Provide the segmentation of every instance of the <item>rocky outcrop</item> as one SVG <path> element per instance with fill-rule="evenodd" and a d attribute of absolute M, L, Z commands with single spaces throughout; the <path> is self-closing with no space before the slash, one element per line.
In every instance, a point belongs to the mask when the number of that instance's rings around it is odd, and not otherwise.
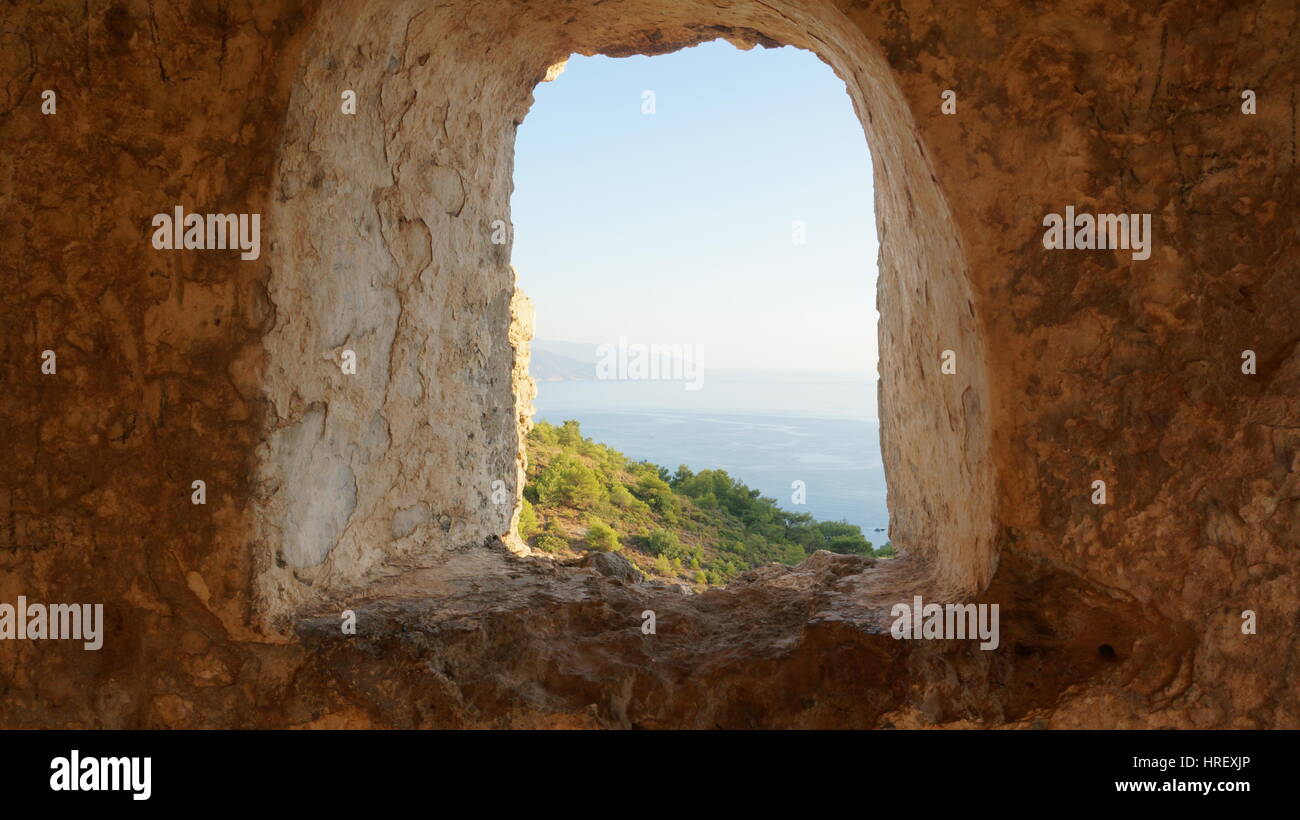
<path fill-rule="evenodd" d="M 651 0 L 471 3 L 361 0 L 162 4 L 120 0 L 11 9 L 0 34 L 0 260 L 6 462 L 0 466 L 0 600 L 102 601 L 109 621 L 100 652 L 62 642 L 0 641 L 0 722 L 7 726 L 1300 726 L 1300 704 L 1288 676 L 1297 659 L 1300 430 L 1295 71 L 1299 11 L 1285 2 L 1064 4 L 1027 11 L 1017 3 Z M 841 76 L 873 150 L 880 235 L 881 415 L 894 541 L 905 557 L 874 563 L 819 554 L 798 568 L 763 568 L 730 588 L 697 596 L 512 553 L 529 404 L 527 309 L 508 263 L 513 137 L 537 82 L 555 77 L 568 54 L 659 54 L 719 36 L 743 47 L 789 44 L 814 50 Z M 914 595 L 1001 605 L 1000 649 L 943 641 L 897 641 L 888 635 L 889 607 Z M 179 205 L 196 213 L 261 213 L 262 253 L 153 248 L 150 217 Z M 1151 214 L 1152 254 L 1044 248 L 1042 217 L 1065 210 Z M 345 609 L 358 615 L 355 636 L 338 628 Z M 1257 615 L 1257 634 L 1242 634 L 1244 610 Z M 657 632 L 642 632 L 644 611 L 656 612 Z"/>
<path fill-rule="evenodd" d="M 592 552 L 577 560 L 576 566 L 589 567 L 606 576 L 619 579 L 627 583 L 636 583 L 644 580 L 644 575 L 626 558 L 616 553 L 610 552 Z"/>

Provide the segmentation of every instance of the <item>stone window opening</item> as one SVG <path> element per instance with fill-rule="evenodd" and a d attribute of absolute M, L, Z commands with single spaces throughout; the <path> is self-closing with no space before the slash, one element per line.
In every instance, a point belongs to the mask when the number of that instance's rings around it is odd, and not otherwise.
<path fill-rule="evenodd" d="M 810 51 L 762 46 L 740 50 L 720 39 L 654 58 L 571 58 L 549 69 L 517 137 L 511 221 L 492 240 L 513 239 L 511 266 L 535 316 L 529 368 L 541 397 L 574 396 L 585 409 L 536 413 L 557 427 L 566 418 L 584 421 L 583 436 L 673 472 L 687 462 L 698 470 L 720 468 L 788 511 L 834 525 L 847 517 L 876 548 L 888 541 L 875 395 L 875 241 L 870 152 L 841 80 Z M 540 505 L 533 485 L 512 534 L 530 543 L 539 557 L 585 555 L 580 521 L 591 518 L 620 530 L 619 554 L 649 576 L 717 587 L 757 562 L 797 563 L 815 548 L 757 548 L 751 535 L 734 554 L 715 539 L 695 542 L 672 516 L 645 510 L 652 527 L 691 541 L 659 557 L 627 506 L 639 507 L 636 484 L 615 480 L 610 489 L 634 495 L 619 508 L 598 502 Z M 689 446 L 650 423 L 657 409 L 684 425 L 673 429 L 690 436 L 706 421 L 715 434 Z M 766 122 L 770 132 L 744 135 L 746 146 L 733 145 L 740 127 Z M 536 444 L 540 434 L 554 435 L 546 423 L 527 437 L 532 452 L 556 448 Z M 744 459 L 754 451 L 766 454 L 760 463 Z"/>
<path fill-rule="evenodd" d="M 531 105 L 533 88 L 571 54 L 661 54 L 719 37 L 741 47 L 791 45 L 813 51 L 843 79 L 873 152 L 877 222 L 881 244 L 879 285 L 882 449 L 889 486 L 892 542 L 913 557 L 907 562 L 935 595 L 969 593 L 986 584 L 994 567 L 990 446 L 982 351 L 957 230 L 894 77 L 877 48 L 830 6 L 778 15 L 768 3 L 741 3 L 724 10 L 686 2 L 670 23 L 640 4 L 586 10 L 569 23 L 542 14 L 528 17 L 530 28 L 488 39 L 464 21 L 487 25 L 498 11 L 433 9 L 395 27 L 350 28 L 342 21 L 323 20 L 304 52 L 306 71 L 294 88 L 275 182 L 274 225 L 295 225 L 297 233 L 274 240 L 271 300 L 284 320 L 271 332 L 268 386 L 279 419 L 263 463 L 266 479 L 282 489 L 262 510 L 269 542 L 303 543 L 297 563 L 266 559 L 258 580 L 269 607 L 283 614 L 313 602 L 356 591 L 407 566 L 432 567 L 467 545 L 512 536 L 519 509 L 528 396 L 518 390 L 527 369 L 519 354 L 510 243 L 492 243 L 493 224 L 508 219 L 515 132 Z M 355 349 L 360 373 L 347 379 L 319 368 L 317 351 Z M 316 111 L 334 105 L 341 85 L 355 89 L 360 104 L 356 116 L 321 118 Z M 348 512 L 322 506 L 317 480 L 356 491 Z M 940 355 L 947 349 L 957 356 L 957 376 L 940 374 Z M 345 56 L 358 51 L 392 53 L 387 62 Z M 514 504 L 493 504 L 493 492 L 504 487 Z M 462 57 L 455 67 L 430 55 L 451 53 Z"/>

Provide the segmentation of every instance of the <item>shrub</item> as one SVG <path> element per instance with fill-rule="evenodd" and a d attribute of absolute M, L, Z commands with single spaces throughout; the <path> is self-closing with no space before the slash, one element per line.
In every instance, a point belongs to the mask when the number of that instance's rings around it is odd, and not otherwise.
<path fill-rule="evenodd" d="M 678 556 L 681 552 L 681 543 L 675 533 L 661 529 L 656 529 L 651 532 L 647 538 L 647 549 L 652 555 L 663 556 L 670 558 Z"/>
<path fill-rule="evenodd" d="M 588 547 L 594 550 L 609 552 L 621 550 L 621 546 L 616 533 L 609 525 L 598 519 L 591 519 L 586 535 L 586 542 Z"/>
<path fill-rule="evenodd" d="M 631 507 L 635 504 L 636 500 L 627 487 L 621 484 L 614 484 L 611 489 L 609 495 L 609 501 L 616 507 L 625 509 Z"/>
<path fill-rule="evenodd" d="M 535 543 L 536 547 L 544 552 L 553 553 L 557 552 L 567 547 L 567 541 L 560 537 L 550 533 L 546 533 L 538 537 Z"/>
<path fill-rule="evenodd" d="M 521 538 L 528 540 L 539 531 L 540 525 L 533 505 L 525 498 L 523 501 L 518 524 L 518 532 Z"/>

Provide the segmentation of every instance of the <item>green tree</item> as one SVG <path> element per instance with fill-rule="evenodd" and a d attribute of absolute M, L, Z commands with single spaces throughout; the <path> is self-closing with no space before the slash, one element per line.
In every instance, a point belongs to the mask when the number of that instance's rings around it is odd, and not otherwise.
<path fill-rule="evenodd" d="M 573 449 L 581 446 L 583 442 L 583 438 L 581 434 L 579 422 L 575 420 L 565 420 L 558 429 L 557 434 L 558 443 L 565 448 Z"/>
<path fill-rule="evenodd" d="M 835 553 L 872 555 L 872 545 L 862 534 L 859 526 L 842 522 L 818 522 L 812 528 L 820 537 L 814 549 L 826 549 Z"/>
<path fill-rule="evenodd" d="M 800 563 L 807 558 L 807 554 L 802 546 L 796 543 L 786 543 L 783 548 L 780 558 L 781 562 L 792 565 Z"/>
<path fill-rule="evenodd" d="M 529 434 L 529 440 L 536 443 L 551 446 L 556 446 L 559 442 L 558 435 L 555 427 L 544 421 L 538 421 Z"/>
<path fill-rule="evenodd" d="M 539 501 L 544 504 L 559 504 L 579 509 L 589 509 L 599 503 L 604 495 L 604 488 L 596 473 L 572 455 L 562 453 L 553 460 L 537 479 L 536 486 Z"/>

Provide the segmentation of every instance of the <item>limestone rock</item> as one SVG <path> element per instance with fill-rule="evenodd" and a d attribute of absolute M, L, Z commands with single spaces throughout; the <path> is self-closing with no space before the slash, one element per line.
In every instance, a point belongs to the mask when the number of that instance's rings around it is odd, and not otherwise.
<path fill-rule="evenodd" d="M 602 575 L 620 580 L 629 584 L 638 583 L 644 579 L 644 575 L 626 558 L 618 553 L 610 552 L 591 552 L 576 562 L 577 566 L 593 568 Z"/>

